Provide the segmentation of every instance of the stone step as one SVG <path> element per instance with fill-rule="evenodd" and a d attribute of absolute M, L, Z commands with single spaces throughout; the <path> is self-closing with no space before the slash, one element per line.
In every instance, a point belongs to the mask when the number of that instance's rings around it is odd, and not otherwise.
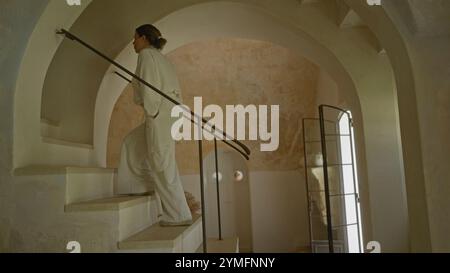
<path fill-rule="evenodd" d="M 295 252 L 296 253 L 312 253 L 311 247 L 309 246 L 300 246 L 302 247 L 298 247 Z"/>
<path fill-rule="evenodd" d="M 28 176 L 49 175 L 70 174 L 75 173 L 82 174 L 101 173 L 114 174 L 117 169 L 110 168 L 106 168 L 86 166 L 62 166 L 36 165 L 32 165 L 34 166 L 29 166 L 21 168 L 14 169 L 14 176 Z"/>
<path fill-rule="evenodd" d="M 239 239 L 238 237 L 235 237 L 231 238 L 225 238 L 222 240 L 220 240 L 216 238 L 209 238 L 207 242 L 207 252 L 210 253 L 239 253 Z M 203 252 L 203 249 L 201 249 L 201 252 Z"/>
<path fill-rule="evenodd" d="M 106 168 L 73 166 L 28 166 L 30 167 L 19 168 L 14 171 L 14 175 L 19 176 L 59 176 L 58 180 L 65 184 L 66 188 L 65 193 L 65 204 L 71 204 L 84 201 L 106 198 L 113 196 L 114 187 L 115 169 Z"/>
<path fill-rule="evenodd" d="M 95 200 L 69 204 L 65 206 L 65 212 L 75 212 L 98 211 L 117 211 L 131 207 L 137 205 L 148 202 L 155 198 L 154 196 L 117 196 L 119 197 L 114 197 Z"/>
<path fill-rule="evenodd" d="M 42 136 L 41 138 L 43 143 L 55 145 L 65 146 L 68 147 L 85 149 L 92 150 L 94 149 L 94 146 L 92 144 L 82 143 L 73 142 L 60 139 L 56 137 L 54 137 Z"/>
<path fill-rule="evenodd" d="M 65 212 L 69 214 L 87 214 L 85 215 L 92 214 L 107 213 L 117 220 L 112 221 L 118 224 L 118 240 L 120 241 L 148 227 L 157 222 L 158 216 L 157 218 L 158 211 L 157 210 L 156 199 L 154 195 L 149 195 L 147 196 L 120 196 L 69 204 L 65 206 Z"/>
<path fill-rule="evenodd" d="M 138 252 L 145 253 L 195 253 L 196 251 L 202 243 L 202 217 L 199 215 L 193 215 L 193 224 L 189 226 L 169 227 L 162 227 L 157 223 L 125 240 L 118 243 L 118 252 L 127 253 L 133 252 L 134 253 Z"/>

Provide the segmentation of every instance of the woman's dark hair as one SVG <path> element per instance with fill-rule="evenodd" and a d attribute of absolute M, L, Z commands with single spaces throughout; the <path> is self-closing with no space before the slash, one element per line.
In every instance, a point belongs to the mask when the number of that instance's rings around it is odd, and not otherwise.
<path fill-rule="evenodd" d="M 136 33 L 140 36 L 145 36 L 148 41 L 149 41 L 150 45 L 156 48 L 157 49 L 162 50 L 166 44 L 167 40 L 163 38 L 161 33 L 157 28 L 150 24 L 146 24 L 141 26 L 136 29 Z"/>

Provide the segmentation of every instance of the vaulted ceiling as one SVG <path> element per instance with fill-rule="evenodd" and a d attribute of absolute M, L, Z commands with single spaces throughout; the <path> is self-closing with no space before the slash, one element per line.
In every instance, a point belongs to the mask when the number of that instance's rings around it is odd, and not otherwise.
<path fill-rule="evenodd" d="M 148 0 L 93 0 L 80 16 L 70 30 L 109 56 L 114 58 L 131 42 L 136 26 L 146 23 L 156 23 L 169 14 L 174 14 L 185 8 L 208 3 L 216 3 L 241 5 L 240 10 L 214 10 L 212 6 L 193 11 L 191 15 L 199 15 L 190 18 L 199 18 L 195 26 L 180 15 L 177 29 L 171 29 L 173 40 L 183 38 L 170 49 L 198 39 L 227 37 L 250 38 L 275 42 L 285 40 L 285 45 L 292 41 L 292 33 L 282 33 L 285 23 L 281 23 L 277 30 L 273 26 L 278 23 L 287 22 L 290 18 L 275 18 L 267 12 L 267 5 L 277 13 L 295 17 L 302 8 L 313 5 L 318 7 L 327 19 L 333 21 L 339 29 L 344 32 L 350 29 L 359 29 L 359 33 L 380 53 L 384 51 L 376 36 L 371 32 L 362 18 L 347 4 L 353 0 L 285 0 L 282 5 L 260 0 L 242 1 L 173 0 L 169 1 Z M 56 122 L 61 126 L 61 139 L 80 143 L 93 144 L 94 114 L 98 90 L 109 64 L 95 56 L 92 53 L 71 41 L 65 40 L 58 49 L 48 70 L 43 89 L 41 117 Z M 450 34 L 450 0 L 406 0 L 404 1 L 382 1 L 382 5 L 390 5 L 413 35 L 434 36 Z M 267 22 L 259 23 L 250 20 L 246 21 L 241 18 L 249 17 L 254 13 L 260 13 L 260 18 L 267 18 Z M 217 14 L 215 19 L 204 15 L 208 13 Z M 230 19 L 232 16 L 239 19 Z"/>

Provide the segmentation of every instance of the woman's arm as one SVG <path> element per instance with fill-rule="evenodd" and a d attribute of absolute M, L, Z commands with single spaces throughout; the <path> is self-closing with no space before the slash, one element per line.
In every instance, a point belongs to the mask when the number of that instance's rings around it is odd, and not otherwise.
<path fill-rule="evenodd" d="M 162 86 L 160 72 L 156 63 L 151 53 L 146 50 L 147 52 L 144 51 L 139 54 L 137 67 L 136 74 L 145 81 L 149 83 L 157 89 L 161 90 Z M 141 83 L 137 81 L 137 88 L 136 92 L 140 95 L 147 115 L 150 116 L 155 117 L 158 115 L 159 111 L 162 101 L 162 96 L 152 89 Z"/>

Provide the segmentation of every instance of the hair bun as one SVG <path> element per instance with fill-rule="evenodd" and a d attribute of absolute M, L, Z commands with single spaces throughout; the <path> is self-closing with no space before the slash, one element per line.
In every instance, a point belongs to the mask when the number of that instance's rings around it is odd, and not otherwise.
<path fill-rule="evenodd" d="M 162 50 L 167 43 L 167 40 L 165 38 L 161 37 L 160 36 L 157 40 L 157 48 L 161 50 Z"/>

